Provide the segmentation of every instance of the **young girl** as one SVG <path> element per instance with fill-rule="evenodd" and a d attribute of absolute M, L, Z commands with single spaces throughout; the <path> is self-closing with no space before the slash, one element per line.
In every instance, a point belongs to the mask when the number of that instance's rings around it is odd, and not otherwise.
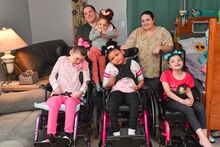
<path fill-rule="evenodd" d="M 108 8 L 107 10 L 101 10 L 97 21 L 97 25 L 94 27 L 92 29 L 90 33 L 89 38 L 92 42 L 92 46 L 89 51 L 88 56 L 92 63 L 92 80 L 95 82 L 97 90 L 99 91 L 100 90 L 99 77 L 100 75 L 100 79 L 102 82 L 103 78 L 105 65 L 105 56 L 101 54 L 102 46 L 105 46 L 107 41 L 111 39 L 115 38 L 118 36 L 118 32 L 114 28 L 111 22 L 112 18 L 114 14 L 112 10 Z M 99 68 L 99 73 L 98 70 L 98 66 Z"/>
<path fill-rule="evenodd" d="M 47 100 L 47 104 L 49 105 L 49 110 L 47 128 L 48 139 L 44 142 L 51 142 L 56 133 L 57 121 L 58 114 L 61 104 L 65 104 L 65 125 L 64 129 L 66 136 L 63 137 L 66 138 L 71 142 L 75 113 L 75 108 L 80 102 L 79 98 L 84 95 L 87 90 L 87 83 L 90 79 L 88 64 L 85 59 L 87 53 L 87 49 L 90 46 L 88 42 L 80 38 L 76 43 L 76 46 L 70 50 L 70 56 L 60 56 L 53 69 L 49 78 L 50 83 L 53 89 L 52 97 Z M 79 80 L 79 75 L 82 70 L 83 74 L 83 83 L 81 84 Z M 69 92 L 71 97 L 63 96 L 60 94 Z"/>
<path fill-rule="evenodd" d="M 209 141 L 207 137 L 207 133 L 206 118 L 204 106 L 199 102 L 195 100 L 191 91 L 191 88 L 195 87 L 194 86 L 194 81 L 192 77 L 189 73 L 182 70 L 183 64 L 182 54 L 181 51 L 179 51 L 175 50 L 175 51 L 168 53 L 164 56 L 165 58 L 168 62 L 170 70 L 163 72 L 160 78 L 164 91 L 164 97 L 165 105 L 167 108 L 176 110 L 184 113 L 189 123 L 193 129 L 197 134 L 199 138 L 199 142 L 202 146 L 206 147 L 210 147 L 212 146 Z"/>
<path fill-rule="evenodd" d="M 139 65 L 136 61 L 132 60 L 125 59 L 124 55 L 124 51 L 120 49 L 116 42 L 112 41 L 107 43 L 106 50 L 106 55 L 110 62 L 111 63 L 108 63 L 105 69 L 104 77 L 103 82 L 103 87 L 110 88 L 111 88 L 110 98 L 109 99 L 108 103 L 111 123 L 113 134 L 114 136 L 118 136 L 120 135 L 118 122 L 117 118 L 118 108 L 121 104 L 126 103 L 130 108 L 129 127 L 128 131 L 128 135 L 135 135 L 135 131 L 137 123 L 138 117 L 138 110 L 139 102 L 138 95 L 137 91 L 143 86 L 144 82 L 142 72 Z"/>

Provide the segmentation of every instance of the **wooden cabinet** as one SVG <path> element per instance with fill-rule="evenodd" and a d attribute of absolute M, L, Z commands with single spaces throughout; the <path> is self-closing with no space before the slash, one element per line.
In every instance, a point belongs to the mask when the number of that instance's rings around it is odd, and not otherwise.
<path fill-rule="evenodd" d="M 218 24 L 216 19 L 210 19 L 209 30 L 209 35 L 208 54 L 207 72 L 206 81 L 206 110 L 208 125 L 208 129 L 213 130 L 220 130 L 220 24 Z"/>

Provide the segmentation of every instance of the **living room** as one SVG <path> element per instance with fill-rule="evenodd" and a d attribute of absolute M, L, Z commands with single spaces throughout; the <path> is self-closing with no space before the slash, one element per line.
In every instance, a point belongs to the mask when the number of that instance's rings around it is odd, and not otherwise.
<path fill-rule="evenodd" d="M 58 49 L 62 48 L 66 51 L 69 47 L 73 45 L 74 37 L 73 17 L 72 10 L 73 10 L 72 5 L 73 0 L 18 0 L 0 0 L 0 30 L 4 27 L 11 28 L 32 48 L 37 48 L 40 46 L 30 46 L 39 43 L 57 40 L 63 40 L 53 43 L 57 45 L 54 46 L 50 44 L 44 46 L 41 48 L 50 48 L 54 47 Z M 16 86 L 17 90 L 15 88 L 3 91 L 0 90 L 3 94 L 6 94 L 4 98 L 0 96 L 0 107 L 2 107 L 0 114 L 0 130 L 5 124 L 12 125 L 2 132 L 5 132 L 0 134 L 0 146 L 30 147 L 30 140 L 34 138 L 27 134 L 25 139 L 22 138 L 23 128 L 30 128 L 33 130 L 23 133 L 29 133 L 34 134 L 34 126 L 28 125 L 31 123 L 35 123 L 35 119 L 40 113 L 40 111 L 36 111 L 32 105 L 35 102 L 40 102 L 44 101 L 45 91 L 41 89 L 32 88 L 27 90 L 22 90 L 21 94 L 17 94 L 18 89 Z M 117 40 L 119 44 L 123 44 L 127 38 L 127 37 L 136 26 L 140 24 L 139 21 L 133 22 L 132 26 L 127 26 L 128 14 L 134 11 L 128 11 L 126 7 L 131 6 L 131 1 L 128 5 L 128 0 L 88 0 L 87 3 L 93 5 L 97 10 L 98 13 L 101 8 L 111 8 L 115 14 L 113 21 L 113 23 L 119 31 L 119 37 Z M 160 18 L 164 16 L 155 10 L 156 17 L 160 16 L 159 25 L 165 26 L 172 33 L 174 21 L 178 15 L 173 15 L 169 17 L 169 24 Z M 7 77 L 5 69 L 1 63 L 0 65 L 0 81 L 6 81 Z M 45 70 L 40 72 L 42 77 L 49 73 Z M 177 13 L 182 5 L 174 8 L 175 13 Z M 139 18 L 140 11 L 136 11 L 139 13 L 132 17 L 134 18 Z M 52 61 L 48 61 L 48 66 L 52 62 L 54 63 L 55 59 L 51 56 Z M 207 9 L 216 8 L 212 5 L 209 5 Z M 30 101 L 28 99 L 30 95 L 34 98 Z M 42 54 L 36 54 L 36 58 L 40 57 Z M 199 9 L 206 9 L 204 5 Z M 2 57 L 4 53 L 0 52 L 0 57 Z M 13 103 L 9 101 L 12 96 Z M 15 105 L 15 108 L 11 109 L 10 107 Z M 21 126 L 15 127 L 20 123 Z M 11 113 L 17 111 L 20 113 Z M 38 85 L 34 85 L 35 87 L 40 85 L 41 83 Z M 217 143 L 219 143 L 219 139 L 217 139 Z M 215 147 L 219 145 L 215 143 Z M 173 12 L 170 11 L 167 15 Z M 7 105 L 7 108 L 2 108 Z M 16 118 L 16 115 L 21 118 Z M 9 123 L 5 120 L 10 120 Z M 18 140 L 11 140 L 15 138 Z M 9 116 L 3 115 L 4 113 Z M 219 2 L 217 6 L 220 6 Z M 145 6 L 139 6 L 142 8 Z M 26 108 L 20 108 L 27 106 Z M 14 125 L 13 122 L 17 122 Z M 27 122 L 22 120 L 27 120 Z M 46 68 L 50 69 L 51 67 Z"/>

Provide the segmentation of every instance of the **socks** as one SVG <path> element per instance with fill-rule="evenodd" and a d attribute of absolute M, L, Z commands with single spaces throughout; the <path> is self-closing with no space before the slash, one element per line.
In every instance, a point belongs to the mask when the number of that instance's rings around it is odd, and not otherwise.
<path fill-rule="evenodd" d="M 113 132 L 113 136 L 120 136 L 120 131 L 116 132 Z"/>
<path fill-rule="evenodd" d="M 128 135 L 135 135 L 136 130 L 134 129 L 128 128 Z"/>

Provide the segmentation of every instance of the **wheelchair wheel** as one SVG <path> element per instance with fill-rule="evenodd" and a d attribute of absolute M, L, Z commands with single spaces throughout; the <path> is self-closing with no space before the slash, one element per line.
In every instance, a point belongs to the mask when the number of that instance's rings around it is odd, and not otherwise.
<path fill-rule="evenodd" d="M 93 111 L 93 118 L 92 116 L 93 120 L 93 132 L 95 139 L 98 139 L 99 135 L 99 127 L 98 114 L 97 106 L 94 106 Z"/>
<path fill-rule="evenodd" d="M 35 128 L 35 132 L 34 141 L 37 142 L 44 140 L 46 137 L 46 130 L 44 126 L 43 117 L 44 116 L 40 115 L 37 117 Z"/>
<path fill-rule="evenodd" d="M 148 120 L 149 118 L 149 130 L 151 135 L 157 140 L 158 140 L 160 130 L 159 132 L 159 120 L 158 115 L 159 117 L 159 112 L 157 98 L 155 93 L 152 89 L 148 89 L 147 92 L 147 97 L 148 95 L 147 102 L 147 107 L 149 116 Z"/>

